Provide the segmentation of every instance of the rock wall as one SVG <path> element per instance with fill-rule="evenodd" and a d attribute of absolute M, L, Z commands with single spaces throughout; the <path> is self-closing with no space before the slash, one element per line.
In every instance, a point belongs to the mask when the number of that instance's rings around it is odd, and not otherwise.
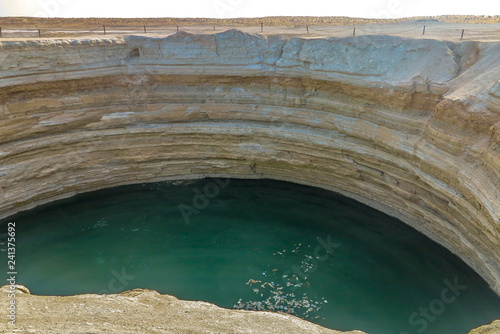
<path fill-rule="evenodd" d="M 163 38 L 131 36 L 100 39 L 22 41 L 0 42 L 0 218 L 58 199 L 101 188 L 135 183 L 216 176 L 243 178 L 271 178 L 311 185 L 343 193 L 399 218 L 448 248 L 481 274 L 496 292 L 500 290 L 500 43 L 452 42 L 382 36 L 317 39 L 253 35 L 235 31 L 211 35 L 194 35 L 182 32 Z"/>

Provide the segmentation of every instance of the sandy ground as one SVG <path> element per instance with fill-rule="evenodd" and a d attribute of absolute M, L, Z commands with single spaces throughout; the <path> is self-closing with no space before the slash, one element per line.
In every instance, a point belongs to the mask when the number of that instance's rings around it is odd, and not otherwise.
<path fill-rule="evenodd" d="M 108 37 L 128 35 L 146 35 L 154 37 L 160 37 L 174 34 L 178 30 L 193 33 L 211 34 L 233 29 L 238 29 L 245 32 L 269 35 L 281 35 L 298 36 L 304 38 L 345 37 L 355 36 L 359 37 L 373 35 L 389 35 L 409 38 L 446 40 L 456 42 L 461 40 L 464 29 L 463 41 L 481 41 L 485 42 L 500 41 L 500 23 L 494 24 L 456 24 L 436 22 L 403 22 L 390 24 L 373 24 L 354 26 L 307 26 L 303 25 L 297 26 L 264 26 L 262 31 L 261 26 L 216 26 L 212 25 L 174 26 L 146 26 L 146 34 L 143 27 L 110 26 L 106 27 L 106 35 L 104 35 L 103 27 L 92 27 L 77 29 L 64 29 L 47 28 L 40 31 L 42 39 L 53 38 L 85 38 Z M 0 41 L 38 39 L 39 35 L 36 29 L 4 29 Z"/>

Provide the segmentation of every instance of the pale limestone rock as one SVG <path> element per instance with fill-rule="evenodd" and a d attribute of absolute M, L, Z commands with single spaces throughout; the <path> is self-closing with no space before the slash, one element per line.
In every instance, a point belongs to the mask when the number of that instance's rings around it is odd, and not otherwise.
<path fill-rule="evenodd" d="M 277 36 L 265 36 L 229 31 L 211 36 L 180 33 L 163 38 L 133 36 L 71 40 L 14 41 L 0 43 L 0 217 L 78 193 L 125 184 L 216 176 L 247 178 L 271 178 L 316 186 L 342 193 L 397 217 L 443 245 L 459 256 L 480 274 L 500 294 L 500 56 L 498 42 L 451 42 L 383 36 L 317 39 Z"/>
<path fill-rule="evenodd" d="M 26 287 L 17 286 L 16 300 L 17 304 L 17 317 L 14 325 L 8 325 L 7 320 L 6 307 L 0 308 L 0 315 L 3 321 L 0 322 L 0 332 L 15 333 L 57 334 L 62 333 L 118 333 L 122 334 L 143 333 L 166 333 L 179 334 L 204 333 L 279 334 L 302 334 L 306 333 L 317 334 L 364 334 L 360 331 L 341 332 L 322 327 L 288 314 L 271 312 L 234 310 L 225 309 L 206 302 L 194 301 L 185 301 L 147 289 L 135 289 L 112 295 L 88 294 L 64 297 L 31 295 Z M 0 294 L 7 295 L 10 286 L 5 285 L 0 290 Z"/>
<path fill-rule="evenodd" d="M 497 320 L 491 323 L 492 324 L 482 326 L 469 332 L 469 334 L 500 334 L 500 320 Z"/>

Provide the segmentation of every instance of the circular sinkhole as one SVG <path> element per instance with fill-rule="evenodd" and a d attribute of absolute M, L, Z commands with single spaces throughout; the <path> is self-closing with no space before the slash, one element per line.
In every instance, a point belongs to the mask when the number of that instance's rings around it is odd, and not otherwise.
<path fill-rule="evenodd" d="M 496 319 L 500 313 L 500 299 L 474 271 L 447 250 L 400 221 L 348 198 L 320 189 L 272 180 L 203 179 L 198 181 L 143 184 L 96 191 L 53 203 L 3 220 L 0 224 L 5 231 L 9 222 L 16 222 L 18 283 L 27 286 L 34 295 L 70 295 L 86 293 L 115 293 L 135 288 L 148 288 L 183 299 L 208 301 L 223 307 L 286 312 L 333 329 L 342 330 L 358 329 L 374 334 L 399 333 L 460 334 Z M 2 261 L 2 270 L 7 273 L 7 261 Z M 5 239 L 0 251 L 6 254 Z"/>

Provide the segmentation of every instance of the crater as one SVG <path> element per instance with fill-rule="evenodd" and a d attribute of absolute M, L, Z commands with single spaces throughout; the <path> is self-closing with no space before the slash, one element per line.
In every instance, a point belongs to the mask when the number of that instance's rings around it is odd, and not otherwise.
<path fill-rule="evenodd" d="M 316 187 L 345 195 L 402 221 L 455 254 L 482 277 L 494 292 L 500 292 L 500 157 L 491 135 L 500 123 L 496 77 L 500 76 L 498 42 L 478 43 L 470 47 L 458 43 L 384 36 L 371 36 L 361 39 L 350 38 L 306 39 L 283 36 L 264 36 L 231 31 L 210 35 L 181 34 L 158 38 L 131 36 L 101 40 L 57 40 L 16 42 L 1 41 L 2 53 L 17 61 L 18 67 L 0 64 L 0 128 L 0 219 L 51 202 L 87 192 L 124 185 L 220 177 L 236 179 L 269 179 Z M 473 59 L 458 75 L 456 57 L 450 50 L 460 50 L 461 59 Z M 126 54 L 136 66 L 128 66 L 122 59 Z"/>

